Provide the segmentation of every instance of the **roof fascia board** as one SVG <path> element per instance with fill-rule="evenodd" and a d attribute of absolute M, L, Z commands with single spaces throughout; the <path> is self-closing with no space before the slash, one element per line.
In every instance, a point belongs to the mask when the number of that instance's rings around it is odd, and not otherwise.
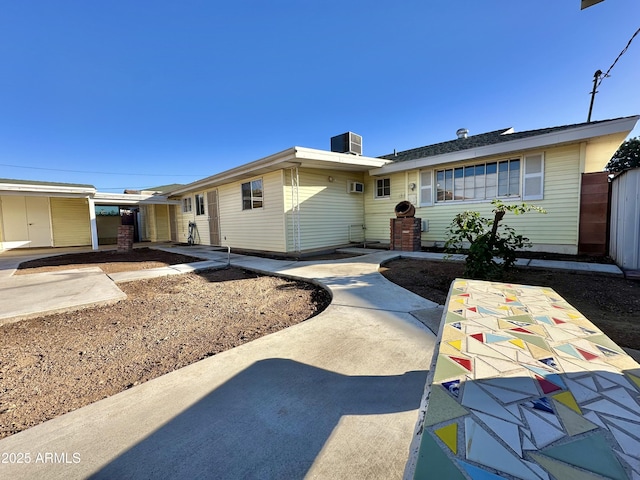
<path fill-rule="evenodd" d="M 325 161 L 331 163 L 336 163 L 348 165 L 380 167 L 392 162 L 391 160 L 378 158 L 347 154 L 322 150 L 312 149 L 301 147 L 294 147 L 296 151 L 296 158 L 304 160 L 314 160 Z"/>
<path fill-rule="evenodd" d="M 137 194 L 118 194 L 97 192 L 94 198 L 94 202 L 98 204 L 128 205 L 149 204 L 169 204 L 173 205 L 181 203 L 178 201 L 168 200 L 167 196 L 161 195 Z"/>
<path fill-rule="evenodd" d="M 283 164 L 288 163 L 300 165 L 300 161 L 307 160 L 325 161 L 329 163 L 336 163 L 361 167 L 379 167 L 392 162 L 389 160 L 370 157 L 365 157 L 300 147 L 296 146 L 275 154 L 214 175 L 192 183 L 170 192 L 170 196 L 178 195 L 237 180 L 260 170 L 279 167 L 284 168 Z"/>
<path fill-rule="evenodd" d="M 271 167 L 295 158 L 296 150 L 294 147 L 255 161 L 224 171 L 220 173 L 186 185 L 183 187 L 166 193 L 169 196 L 178 195 L 184 193 L 201 189 L 215 184 L 220 184 L 232 180 L 236 177 L 248 174 L 253 171 L 258 169 Z"/>
<path fill-rule="evenodd" d="M 583 141 L 593 138 L 624 132 L 630 133 L 635 126 L 640 116 L 635 116 L 591 125 L 586 125 L 559 132 L 553 132 L 531 137 L 460 151 L 418 159 L 399 162 L 368 171 L 371 176 L 378 176 L 398 172 L 460 161 L 473 159 L 508 153 Z"/>
<path fill-rule="evenodd" d="M 30 193 L 43 194 L 66 194 L 86 196 L 90 196 L 96 193 L 96 188 L 73 187 L 48 185 L 22 184 L 0 183 L 0 191 L 7 192 L 18 192 L 26 194 Z"/>

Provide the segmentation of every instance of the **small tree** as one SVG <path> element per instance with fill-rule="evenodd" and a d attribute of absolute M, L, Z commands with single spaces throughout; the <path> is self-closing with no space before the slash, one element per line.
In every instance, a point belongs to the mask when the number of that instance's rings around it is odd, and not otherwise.
<path fill-rule="evenodd" d="M 521 204 L 505 205 L 501 200 L 496 199 L 492 201 L 494 217 L 490 219 L 481 216 L 478 212 L 468 211 L 457 214 L 448 229 L 445 250 L 450 253 L 462 253 L 465 242 L 470 243 L 466 259 L 464 275 L 469 278 L 490 279 L 502 279 L 505 271 L 515 263 L 517 250 L 530 247 L 531 243 L 528 238 L 516 233 L 512 227 L 500 224 L 507 212 L 511 212 L 518 215 L 531 211 L 547 212 L 541 208 L 533 205 Z"/>
<path fill-rule="evenodd" d="M 622 144 L 605 167 L 605 170 L 612 172 L 620 172 L 632 168 L 640 167 L 640 137 L 634 137 L 622 143 Z"/>

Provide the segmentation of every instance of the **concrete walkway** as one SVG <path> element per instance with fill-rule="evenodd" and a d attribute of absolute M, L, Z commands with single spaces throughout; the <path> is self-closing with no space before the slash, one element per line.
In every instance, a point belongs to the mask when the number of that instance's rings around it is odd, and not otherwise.
<path fill-rule="evenodd" d="M 30 464 L 0 464 L 0 478 L 303 478 L 401 478 L 407 458 L 426 377 L 436 338 L 423 324 L 438 327 L 442 308 L 387 281 L 377 272 L 379 264 L 398 255 L 442 259 L 441 254 L 348 250 L 366 256 L 328 261 L 275 260 L 231 254 L 231 265 L 266 273 L 309 280 L 326 286 L 334 297 L 331 305 L 321 314 L 305 322 L 163 376 L 0 441 L 1 453 L 29 453 Z M 197 264 L 107 275 L 87 272 L 107 279 L 114 288 L 120 282 L 227 265 L 227 252 L 201 246 L 169 247 L 168 251 L 186 253 L 206 259 Z M 0 255 L 0 277 L 9 282 L 34 277 L 32 286 L 55 298 L 60 284 L 38 282 L 38 276 L 10 277 L 17 260 Z M 0 302 L 0 316 L 10 308 L 11 302 Z M 29 289 L 14 289 L 14 295 L 29 295 Z M 85 303 L 93 294 L 83 294 Z"/>
<path fill-rule="evenodd" d="M 24 479 L 44 478 L 402 478 L 429 364 L 436 337 L 409 312 L 438 309 L 436 305 L 386 281 L 377 271 L 378 264 L 390 254 L 386 252 L 357 258 L 326 262 L 291 262 L 233 255 L 232 265 L 264 272 L 309 279 L 329 286 L 335 300 L 323 313 L 303 323 L 193 364 L 0 441 L 0 453 L 30 453 L 30 464 L 0 464 L 0 478 Z M 226 252 L 208 252 L 209 262 L 226 263 Z"/>

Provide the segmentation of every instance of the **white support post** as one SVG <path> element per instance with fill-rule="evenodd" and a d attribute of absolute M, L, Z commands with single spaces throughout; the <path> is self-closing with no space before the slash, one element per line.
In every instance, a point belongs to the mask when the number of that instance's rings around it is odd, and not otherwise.
<path fill-rule="evenodd" d="M 95 209 L 95 204 L 94 199 L 89 197 L 88 200 L 89 210 L 90 224 L 91 236 L 92 250 L 98 250 L 99 247 L 98 242 L 98 236 L 96 216 Z"/>

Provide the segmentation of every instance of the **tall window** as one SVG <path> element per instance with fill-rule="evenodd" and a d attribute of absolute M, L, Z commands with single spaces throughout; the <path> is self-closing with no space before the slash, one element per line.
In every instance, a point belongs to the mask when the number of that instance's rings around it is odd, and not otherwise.
<path fill-rule="evenodd" d="M 383 179 L 376 179 L 376 183 L 375 196 L 377 198 L 386 198 L 390 197 L 390 178 L 385 178 Z"/>
<path fill-rule="evenodd" d="M 204 215 L 205 213 L 205 208 L 204 195 L 202 194 L 196 194 L 195 196 L 196 210 L 196 215 Z"/>
<path fill-rule="evenodd" d="M 432 197 L 432 170 L 420 172 L 420 206 L 427 206 L 432 205 L 433 202 Z"/>
<path fill-rule="evenodd" d="M 442 170 L 436 170 L 436 185 L 437 189 L 436 198 L 437 202 L 492 199 L 498 197 L 507 197 L 520 196 L 520 178 L 521 162 L 519 158 L 508 160 Z"/>
<path fill-rule="evenodd" d="M 182 199 L 182 212 L 184 213 L 188 213 L 192 212 L 192 199 L 191 197 L 187 197 Z"/>
<path fill-rule="evenodd" d="M 241 185 L 242 199 L 242 209 L 247 210 L 259 208 L 263 208 L 263 182 L 261 178 L 250 182 L 244 183 Z"/>

